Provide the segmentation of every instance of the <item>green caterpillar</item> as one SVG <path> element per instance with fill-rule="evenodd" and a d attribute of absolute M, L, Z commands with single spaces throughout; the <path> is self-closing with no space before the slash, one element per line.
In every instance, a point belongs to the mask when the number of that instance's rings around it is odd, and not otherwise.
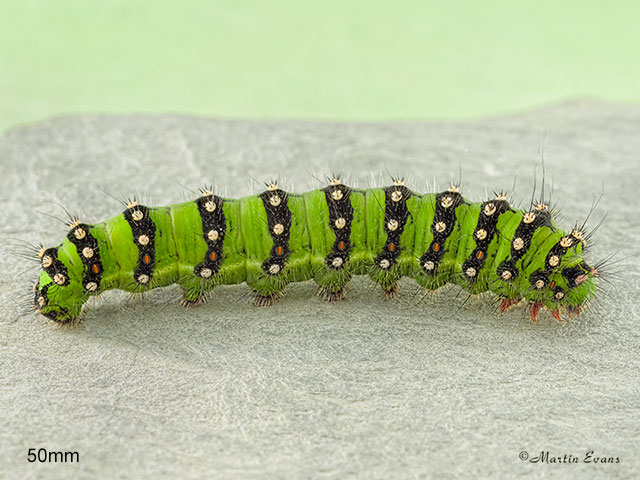
<path fill-rule="evenodd" d="M 35 288 L 35 308 L 54 322 L 67 323 L 79 317 L 86 299 L 111 289 L 140 292 L 177 283 L 183 289 L 184 305 L 199 305 L 216 285 L 247 283 L 256 295 L 256 304 L 268 305 L 281 295 L 288 283 L 314 279 L 328 300 L 344 299 L 345 287 L 353 275 L 369 275 L 389 296 L 396 292 L 401 276 L 410 277 L 430 291 L 451 282 L 474 294 L 491 291 L 501 299 L 500 311 L 525 300 L 533 322 L 544 306 L 560 321 L 562 312 L 576 314 L 595 296 L 599 272 L 582 260 L 586 237 L 577 227 L 568 233 L 556 227 L 549 207 L 541 201 L 527 210 L 513 209 L 504 195 L 482 202 L 465 201 L 456 185 L 441 193 L 417 194 L 398 180 L 386 188 L 357 189 L 346 186 L 337 178 L 331 178 L 327 187 L 302 194 L 287 193 L 272 183 L 262 194 L 236 199 L 221 198 L 206 188 L 196 200 L 153 209 L 131 201 L 124 212 L 98 225 L 88 225 L 74 220 L 64 241 L 56 247 L 37 251 L 43 269 Z"/>

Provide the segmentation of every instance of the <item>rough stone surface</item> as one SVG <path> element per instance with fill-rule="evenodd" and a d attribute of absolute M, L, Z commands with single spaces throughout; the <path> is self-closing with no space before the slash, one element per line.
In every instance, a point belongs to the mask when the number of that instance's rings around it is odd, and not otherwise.
<path fill-rule="evenodd" d="M 632 478 L 640 471 L 639 351 L 638 186 L 640 182 L 640 108 L 594 103 L 571 103 L 514 116 L 466 122 L 363 124 L 231 121 L 177 116 L 82 116 L 59 118 L 15 129 L 0 138 L 0 233 L 5 252 L 0 258 L 0 425 L 1 478 L 515 478 Z M 404 281 L 402 295 L 388 302 L 365 278 L 353 282 L 345 302 L 326 303 L 316 296 L 313 283 L 291 285 L 285 298 L 269 309 L 250 306 L 245 285 L 220 288 L 204 308 L 183 310 L 176 287 L 154 291 L 141 301 L 128 302 L 126 293 L 109 292 L 87 312 L 84 324 L 74 329 L 56 329 L 24 310 L 36 271 L 27 260 L 8 255 L 20 240 L 51 245 L 63 239 L 64 225 L 34 210 L 64 217 L 60 204 L 88 221 L 100 221 L 121 211 L 117 199 L 135 194 L 156 206 L 193 197 L 201 183 L 210 182 L 229 197 L 260 192 L 262 181 L 280 178 L 285 187 L 299 191 L 318 187 L 330 172 L 344 172 L 356 186 L 388 183 L 389 174 L 404 175 L 416 191 L 433 191 L 434 178 L 440 190 L 461 176 L 465 197 L 481 200 L 491 190 L 510 189 L 517 177 L 514 198 L 525 205 L 531 198 L 534 167 L 540 167 L 540 148 L 544 146 L 547 187 L 553 182 L 553 202 L 561 207 L 564 227 L 586 217 L 594 197 L 605 191 L 589 225 L 608 213 L 590 257 L 597 260 L 614 251 L 622 262 L 590 312 L 559 325 L 547 314 L 535 326 L 520 308 L 498 317 L 489 296 L 469 300 L 455 288 L 422 299 L 414 282 Z M 546 465 L 519 460 L 521 450 L 534 456 L 547 449 L 552 457 L 570 454 L 582 460 L 586 452 L 620 458 L 620 464 Z M 28 448 L 79 452 L 80 464 L 27 463 Z"/>

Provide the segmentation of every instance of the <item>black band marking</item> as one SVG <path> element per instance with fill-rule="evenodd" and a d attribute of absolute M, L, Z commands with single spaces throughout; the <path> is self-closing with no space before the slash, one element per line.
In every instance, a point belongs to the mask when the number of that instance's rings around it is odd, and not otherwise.
<path fill-rule="evenodd" d="M 84 273 L 82 283 L 85 291 L 92 293 L 98 291 L 103 273 L 103 268 L 100 256 L 98 240 L 90 234 L 91 225 L 80 223 L 70 230 L 67 235 L 67 239 L 76 246 L 77 252 L 84 266 Z"/>
<path fill-rule="evenodd" d="M 66 266 L 58 259 L 58 247 L 53 247 L 45 250 L 42 256 L 42 266 L 44 270 L 54 282 L 57 286 L 67 286 L 70 282 Z"/>
<path fill-rule="evenodd" d="M 396 263 L 401 251 L 400 238 L 406 223 L 409 216 L 409 212 L 406 203 L 408 199 L 412 196 L 412 192 L 404 185 L 393 185 L 385 188 L 385 220 L 384 229 L 387 235 L 386 241 L 382 251 L 377 256 L 374 264 L 383 269 L 388 270 Z"/>
<path fill-rule="evenodd" d="M 39 290 L 36 287 L 35 292 L 34 299 L 34 305 L 40 310 L 45 307 L 48 303 L 48 297 L 47 293 L 49 288 L 54 284 L 48 283 Z"/>
<path fill-rule="evenodd" d="M 562 243 L 568 241 L 565 239 L 572 239 L 570 237 L 563 237 L 557 242 L 553 246 L 548 253 L 545 260 L 545 271 L 550 272 L 556 270 L 559 266 L 564 256 L 570 247 L 574 245 L 574 240 L 569 240 L 571 243 L 566 243 L 566 247 L 563 246 Z"/>
<path fill-rule="evenodd" d="M 327 267 L 338 270 L 342 269 L 348 260 L 350 255 L 351 244 L 350 241 L 351 227 L 353 219 L 353 207 L 350 200 L 350 196 L 352 192 L 351 188 L 341 184 L 336 185 L 329 185 L 323 189 L 325 196 L 329 213 L 329 224 L 336 237 L 332 252 L 327 255 L 325 260 Z"/>
<path fill-rule="evenodd" d="M 142 205 L 136 205 L 126 209 L 123 214 L 132 229 L 133 241 L 137 247 L 139 252 L 138 263 L 133 276 L 137 283 L 143 285 L 149 284 L 152 278 L 155 261 L 155 242 L 156 226 L 149 216 L 149 208 Z"/>
<path fill-rule="evenodd" d="M 266 191 L 259 195 L 265 208 L 269 232 L 273 240 L 273 246 L 271 250 L 271 257 L 263 262 L 262 267 L 263 271 L 270 275 L 278 275 L 284 268 L 286 260 L 289 254 L 289 242 L 292 214 L 288 207 L 288 195 L 285 191 L 275 188 Z"/>
<path fill-rule="evenodd" d="M 203 233 L 203 237 L 208 247 L 204 261 L 194 267 L 194 274 L 199 277 L 206 279 L 217 273 L 222 262 L 223 246 L 223 241 L 227 230 L 226 221 L 223 209 L 224 200 L 220 197 L 212 194 L 206 194 L 195 200 L 201 219 Z"/>
<path fill-rule="evenodd" d="M 422 256 L 420 260 L 421 266 L 424 272 L 428 274 L 435 275 L 438 269 L 439 264 L 445 252 L 444 247 L 446 241 L 452 232 L 457 222 L 455 212 L 457 207 L 463 204 L 464 200 L 461 194 L 457 192 L 446 191 L 441 193 L 436 194 L 435 205 L 435 213 L 431 228 L 433 235 L 433 239 L 427 250 Z"/>
<path fill-rule="evenodd" d="M 511 258 L 516 261 L 523 257 L 527 252 L 530 246 L 532 238 L 537 229 L 544 226 L 551 226 L 551 217 L 549 213 L 545 211 L 535 211 L 535 218 L 530 223 L 526 223 L 525 218 L 522 219 L 515 232 L 511 245 Z M 523 247 L 519 248 L 515 245 L 516 239 L 522 239 L 523 243 Z"/>
<path fill-rule="evenodd" d="M 547 211 L 541 211 L 535 210 L 526 213 L 520 222 L 511 240 L 510 253 L 510 257 L 501 262 L 496 271 L 505 281 L 512 281 L 519 273 L 516 264 L 527 252 L 531 244 L 531 240 L 537 229 L 546 226 L 551 227 L 551 214 Z M 535 214 L 535 216 L 532 221 L 526 222 L 527 215 Z M 504 278 L 505 272 L 509 272 L 508 278 Z"/>
<path fill-rule="evenodd" d="M 463 275 L 470 281 L 474 281 L 478 278 L 478 274 L 485 264 L 487 257 L 487 253 L 489 246 L 494 238 L 499 232 L 497 226 L 500 215 L 511 210 L 508 200 L 496 199 L 483 202 L 481 206 L 479 215 L 476 227 L 474 231 L 474 239 L 476 243 L 476 247 L 470 255 L 465 261 L 462 266 Z"/>

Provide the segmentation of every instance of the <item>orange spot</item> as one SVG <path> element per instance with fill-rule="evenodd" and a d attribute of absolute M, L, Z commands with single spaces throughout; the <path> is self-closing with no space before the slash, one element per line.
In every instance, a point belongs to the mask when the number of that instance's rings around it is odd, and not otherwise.
<path fill-rule="evenodd" d="M 550 285 L 550 288 L 554 288 L 556 285 L 555 281 L 552 281 Z"/>
<path fill-rule="evenodd" d="M 559 311 L 558 310 L 555 310 L 551 311 L 552 316 L 559 322 L 562 322 L 562 319 Z"/>
<path fill-rule="evenodd" d="M 480 251 L 478 251 L 477 256 L 476 254 L 477 258 L 478 259 L 482 259 L 484 255 L 484 252 Z"/>
<path fill-rule="evenodd" d="M 340 241 L 338 244 L 338 249 L 342 251 L 343 250 L 345 249 L 345 245 L 344 241 Z"/>
<path fill-rule="evenodd" d="M 394 243 L 390 243 L 388 248 L 390 252 L 394 252 L 395 250 L 395 245 Z"/>
<path fill-rule="evenodd" d="M 146 254 L 145 254 L 143 258 L 143 262 L 146 264 L 149 264 L 151 261 L 150 256 Z"/>
<path fill-rule="evenodd" d="M 99 268 L 97 264 L 93 264 L 91 267 L 92 270 L 94 274 L 98 274 L 99 272 Z"/>
<path fill-rule="evenodd" d="M 215 261 L 217 259 L 217 255 L 215 251 L 214 251 L 210 253 L 209 257 L 211 261 Z"/>
<path fill-rule="evenodd" d="M 436 242 L 433 246 L 433 251 L 438 252 L 440 249 L 440 245 L 437 243 Z"/>
<path fill-rule="evenodd" d="M 279 245 L 276 249 L 276 254 L 278 255 L 282 255 L 283 253 L 283 248 L 280 246 Z"/>

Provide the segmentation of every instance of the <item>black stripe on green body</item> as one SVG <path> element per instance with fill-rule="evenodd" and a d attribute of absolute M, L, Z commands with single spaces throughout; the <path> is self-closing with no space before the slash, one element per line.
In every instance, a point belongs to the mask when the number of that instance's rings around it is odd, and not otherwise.
<path fill-rule="evenodd" d="M 42 251 L 43 269 L 34 299 L 37 307 L 51 318 L 62 322 L 77 317 L 88 296 L 115 288 L 136 292 L 177 283 L 183 288 L 185 304 L 200 303 L 216 285 L 246 282 L 260 299 L 272 299 L 282 293 L 288 283 L 313 279 L 331 299 L 343 298 L 344 288 L 353 275 L 367 274 L 387 292 L 393 292 L 402 276 L 412 277 L 422 286 L 433 291 L 447 283 L 455 283 L 471 293 L 490 291 L 507 300 L 521 299 L 556 310 L 561 306 L 577 306 L 591 298 L 596 287 L 582 256 L 582 245 L 579 236 L 568 235 L 554 226 L 549 212 L 544 209 L 526 212 L 513 210 L 504 198 L 472 203 L 465 200 L 455 187 L 442 193 L 419 195 L 398 182 L 388 187 L 359 190 L 334 181 L 324 189 L 294 195 L 272 185 L 262 194 L 236 199 L 224 199 L 206 190 L 197 200 L 154 209 L 133 203 L 123 213 L 98 225 L 75 224 L 60 246 Z"/>
<path fill-rule="evenodd" d="M 532 212 L 528 212 L 523 217 L 515 231 L 511 240 L 510 251 L 510 256 L 499 265 L 498 272 L 501 273 L 507 271 L 511 273 L 511 277 L 507 280 L 513 281 L 519 275 L 519 271 L 517 267 L 518 262 L 528 252 L 532 242 L 534 234 L 538 233 L 538 228 L 544 226 L 551 226 L 550 217 L 547 212 L 541 212 L 537 215 Z M 535 218 L 531 221 L 527 221 L 527 215 L 535 214 Z"/>
<path fill-rule="evenodd" d="M 422 281 L 418 282 L 427 288 L 436 289 L 456 278 L 456 266 L 455 262 L 460 231 L 459 227 L 463 222 L 464 217 L 467 213 L 465 201 L 458 191 L 447 191 L 429 197 L 427 200 L 430 204 L 426 215 L 429 226 L 429 245 L 420 255 L 420 266 L 422 273 L 419 277 Z M 427 217 L 431 214 L 430 223 Z"/>
<path fill-rule="evenodd" d="M 133 277 L 136 282 L 143 286 L 149 283 L 153 276 L 155 256 L 155 248 L 156 226 L 155 222 L 150 217 L 149 207 L 140 205 L 135 205 L 126 209 L 123 214 L 131 229 L 133 240 L 137 247 L 139 252 L 137 265 L 133 273 Z"/>
<path fill-rule="evenodd" d="M 343 185 L 330 185 L 323 189 L 328 210 L 329 218 L 329 226 L 335 236 L 331 253 L 327 254 L 325 258 L 325 262 L 328 268 L 336 270 L 342 270 L 349 260 L 351 248 L 351 235 L 354 209 L 351 203 L 351 189 Z"/>
<path fill-rule="evenodd" d="M 289 255 L 289 241 L 291 230 L 291 220 L 292 214 L 288 206 L 288 194 L 279 188 L 261 193 L 260 197 L 263 203 L 266 213 L 268 230 L 273 242 L 270 252 L 270 257 L 262 263 L 262 270 L 269 275 L 279 275 L 284 269 L 286 261 Z"/>
<path fill-rule="evenodd" d="M 539 251 L 541 250 L 542 244 L 552 232 L 551 216 L 545 211 L 530 211 L 525 213 L 519 212 L 521 219 L 513 234 L 505 237 L 505 244 L 509 240 L 509 255 L 499 263 L 496 272 L 499 278 L 497 287 L 493 291 L 511 299 L 520 297 L 530 288 L 531 276 L 536 270 L 540 259 Z M 534 281 L 541 279 L 540 274 L 534 275 Z M 534 259 L 536 264 L 531 266 Z"/>
<path fill-rule="evenodd" d="M 58 286 L 65 286 L 69 284 L 69 279 L 68 270 L 64 263 L 58 258 L 58 248 L 50 248 L 45 250 L 42 259 L 42 264 L 43 270 Z"/>
<path fill-rule="evenodd" d="M 171 211 L 178 266 L 178 278 L 176 282 L 183 288 L 184 305 L 196 305 L 204 301 L 208 292 L 218 285 L 242 283 L 246 280 L 246 274 L 243 238 L 240 229 L 240 200 L 224 199 L 206 191 L 202 196 L 194 201 L 174 206 Z"/>
<path fill-rule="evenodd" d="M 396 263 L 401 251 L 400 238 L 404 230 L 409 214 L 407 206 L 407 201 L 412 195 L 411 191 L 404 186 L 392 186 L 385 188 L 385 201 L 384 228 L 386 235 L 386 240 L 383 249 L 377 256 L 374 263 L 383 270 L 387 270 L 393 267 Z"/>
<path fill-rule="evenodd" d="M 376 208 L 381 200 L 383 201 L 384 215 L 378 215 L 378 220 L 375 225 L 370 231 L 377 231 L 375 248 L 372 241 L 371 251 L 378 252 L 373 262 L 373 271 L 369 274 L 375 282 L 381 285 L 385 292 L 392 294 L 397 291 L 399 279 L 406 274 L 406 270 L 399 262 L 401 254 L 403 250 L 411 252 L 413 248 L 413 230 L 409 221 L 411 217 L 408 203 L 414 194 L 405 186 L 395 184 L 381 190 L 385 196 L 380 195 L 377 190 L 371 190 L 372 194 L 367 196 L 367 201 L 370 205 L 367 211 Z M 385 240 L 380 248 L 380 239 Z M 371 218 L 376 218 L 372 213 Z M 403 236 L 406 229 L 407 235 Z"/>
<path fill-rule="evenodd" d="M 98 290 L 101 283 L 103 268 L 100 256 L 98 240 L 90 233 L 93 226 L 81 223 L 74 225 L 67 235 L 67 239 L 76 246 L 76 251 L 84 266 L 82 285 L 87 292 L 94 292 Z"/>
<path fill-rule="evenodd" d="M 505 199 L 497 199 L 484 202 L 477 208 L 470 207 L 469 212 L 477 211 L 477 220 L 471 236 L 467 235 L 465 239 L 468 246 L 475 245 L 471 253 L 466 256 L 462 264 L 462 274 L 466 280 L 477 285 L 477 290 L 482 291 L 486 290 L 491 279 L 489 275 L 497 249 L 499 231 L 498 223 L 502 214 L 512 209 Z M 459 252 L 466 253 L 464 248 L 459 248 Z"/>
<path fill-rule="evenodd" d="M 256 294 L 256 303 L 262 305 L 270 304 L 274 297 L 282 293 L 287 284 L 293 281 L 304 281 L 311 277 L 310 267 L 311 251 L 306 221 L 305 203 L 303 195 L 292 195 L 277 188 L 271 188 L 256 197 L 246 197 L 241 200 L 241 216 L 242 234 L 245 244 L 246 268 L 246 282 Z"/>
<path fill-rule="evenodd" d="M 222 247 L 226 231 L 226 220 L 224 215 L 223 206 L 224 202 L 222 198 L 211 194 L 207 194 L 199 198 L 195 201 L 202 224 L 202 237 L 207 245 L 207 251 L 203 261 L 194 267 L 194 272 L 195 276 L 207 279 L 218 272 L 221 264 L 223 251 Z"/>
<path fill-rule="evenodd" d="M 303 195 L 306 224 L 310 245 L 310 277 L 314 279 L 318 285 L 320 294 L 329 300 L 339 300 L 344 298 L 344 288 L 354 274 L 368 273 L 362 263 L 367 261 L 368 255 L 365 240 L 365 191 L 349 188 L 335 179 L 324 189 L 308 192 Z"/>

